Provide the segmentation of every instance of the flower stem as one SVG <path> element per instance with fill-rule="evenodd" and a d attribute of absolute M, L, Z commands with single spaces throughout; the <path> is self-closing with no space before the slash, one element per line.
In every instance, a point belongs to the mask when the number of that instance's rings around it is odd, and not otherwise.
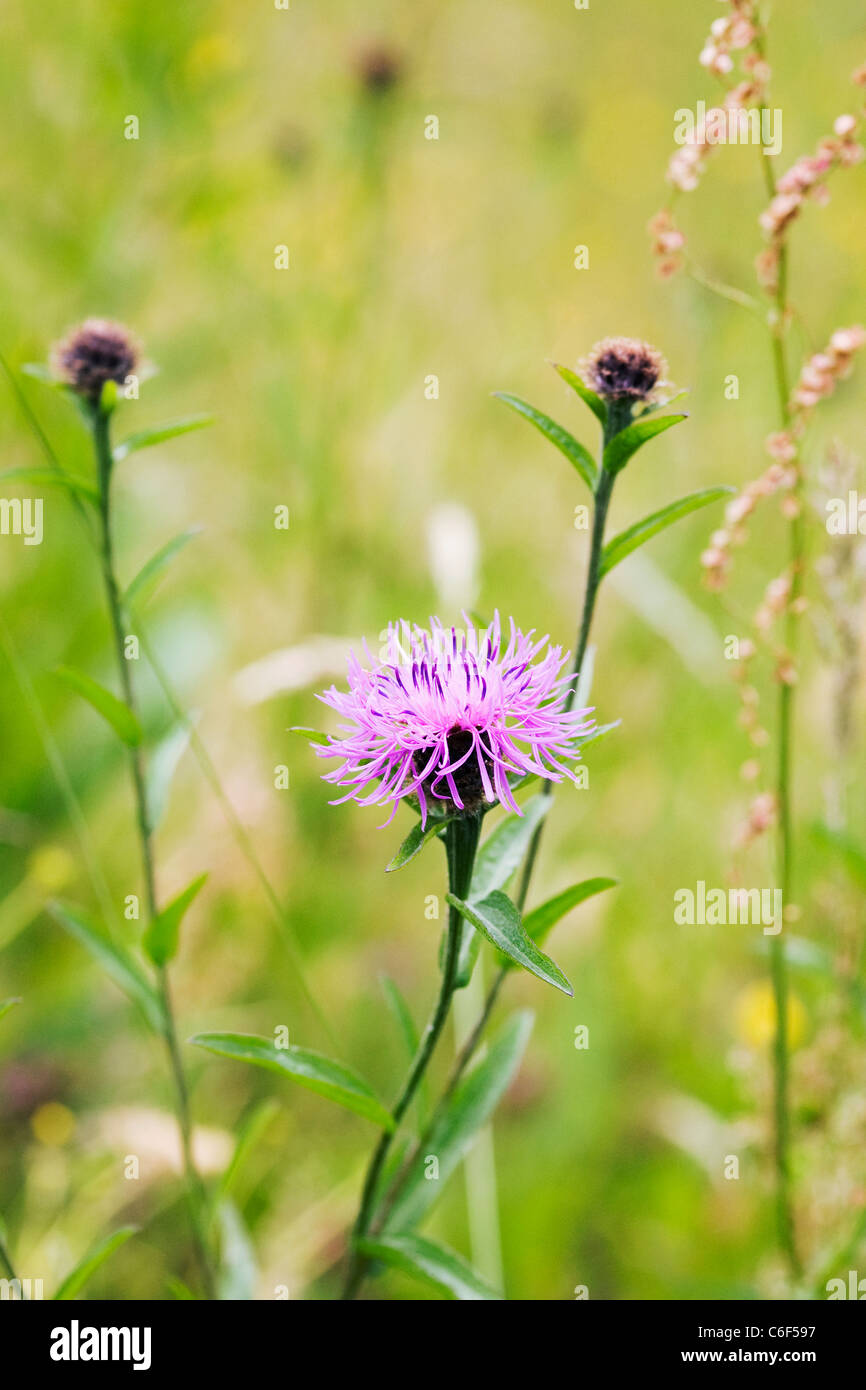
<path fill-rule="evenodd" d="M 192 1128 L 187 1083 L 181 1059 L 167 970 L 164 965 L 157 968 L 157 981 L 164 1022 L 164 1034 L 175 1093 L 175 1106 L 179 1129 L 192 1232 L 203 1283 L 208 1298 L 215 1298 L 215 1286 L 206 1233 L 206 1192 L 194 1162 L 192 1147 Z M 100 557 L 123 700 L 132 715 L 137 719 L 137 703 L 125 649 L 123 607 L 115 569 L 111 523 L 111 483 L 113 460 L 110 438 L 110 416 L 96 407 L 93 417 L 93 434 L 100 499 Z M 147 913 L 151 921 L 158 915 L 158 905 L 153 847 L 142 754 L 138 746 L 129 747 L 129 763 L 134 795 L 136 821 L 142 861 Z"/>
<path fill-rule="evenodd" d="M 593 500 L 593 520 L 589 559 L 582 608 L 572 669 L 573 680 L 568 695 L 565 708 L 570 711 L 576 697 L 577 681 L 586 653 L 601 582 L 600 572 L 607 518 L 616 476 L 602 466 Z M 479 1045 L 508 973 L 508 967 L 502 967 L 498 971 L 488 992 L 478 1019 L 459 1052 L 433 1119 L 439 1115 L 452 1094 Z M 547 817 L 541 820 L 532 837 L 527 852 L 517 894 L 517 907 L 522 912 L 525 905 Z M 630 404 L 611 400 L 603 433 L 602 453 L 611 439 L 631 422 Z M 556 784 L 551 780 L 544 783 L 541 794 L 548 797 L 553 795 Z"/>
<path fill-rule="evenodd" d="M 373 1217 L 380 1177 L 395 1134 L 427 1069 L 448 1016 L 455 989 L 462 931 L 462 918 L 456 908 L 449 906 L 446 947 L 439 996 L 399 1095 L 392 1109 L 393 1129 L 383 1133 L 374 1151 L 366 1173 L 359 1210 L 352 1232 L 352 1247 L 367 1234 Z M 445 830 L 449 891 L 457 897 L 464 898 L 469 891 L 481 827 L 481 816 L 468 816 L 451 820 Z M 342 1300 L 352 1300 L 357 1296 L 370 1261 L 353 1247 Z"/>

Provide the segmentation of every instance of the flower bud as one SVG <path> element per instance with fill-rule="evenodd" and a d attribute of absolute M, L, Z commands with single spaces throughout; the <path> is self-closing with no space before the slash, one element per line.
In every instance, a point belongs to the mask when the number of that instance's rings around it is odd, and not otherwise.
<path fill-rule="evenodd" d="M 109 381 L 121 386 L 134 371 L 138 361 L 138 350 L 130 333 L 122 325 L 106 320 L 92 318 L 72 330 L 53 350 L 52 358 L 57 375 L 75 392 L 93 404 L 99 403 L 105 384 Z"/>

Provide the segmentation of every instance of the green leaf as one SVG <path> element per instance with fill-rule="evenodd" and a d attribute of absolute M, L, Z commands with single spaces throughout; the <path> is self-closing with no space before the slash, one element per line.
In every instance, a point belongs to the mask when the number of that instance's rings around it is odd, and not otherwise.
<path fill-rule="evenodd" d="M 234 1186 L 248 1158 L 279 1112 L 280 1107 L 273 1098 L 267 1098 L 254 1106 L 241 1122 L 232 1158 L 220 1181 L 219 1192 L 221 1197 L 227 1196 Z"/>
<path fill-rule="evenodd" d="M 55 674 L 84 699 L 106 720 L 125 744 L 130 747 L 139 746 L 143 737 L 141 728 L 136 717 L 122 701 L 86 674 L 74 668 L 64 666 L 56 669 Z"/>
<path fill-rule="evenodd" d="M 157 445 L 179 436 L 212 424 L 214 417 L 208 414 L 197 414 L 175 420 L 159 426 L 132 434 L 122 441 L 114 448 L 113 455 L 115 462 L 121 462 L 130 454 L 141 449 Z"/>
<path fill-rule="evenodd" d="M 136 575 L 127 588 L 124 597 L 124 604 L 132 605 L 141 599 L 148 589 L 155 585 L 162 573 L 176 555 L 196 536 L 202 532 L 202 526 L 194 526 L 177 535 L 160 548 L 145 564 Z"/>
<path fill-rule="evenodd" d="M 419 820 L 403 841 L 395 856 L 386 867 L 386 872 L 393 872 L 399 870 L 414 859 L 429 841 L 439 835 L 442 829 L 448 824 L 452 817 L 429 819 L 425 830 Z"/>
<path fill-rule="evenodd" d="M 552 961 L 539 950 L 525 931 L 517 908 L 503 892 L 497 890 L 479 902 L 467 903 L 448 892 L 445 899 L 453 906 L 502 953 L 534 975 L 572 997 L 573 990 L 566 977 Z"/>
<path fill-rule="evenodd" d="M 521 815 L 512 813 L 501 821 L 480 847 L 477 855 L 468 897 L 471 903 L 483 898 L 493 891 L 504 886 L 520 864 L 535 831 L 550 807 L 552 797 L 540 794 L 526 802 Z"/>
<path fill-rule="evenodd" d="M 692 493 L 647 516 L 612 539 L 603 549 L 600 568 L 600 577 L 606 575 L 612 568 L 647 541 L 679 519 L 731 493 L 736 490 L 726 486 L 717 486 Z"/>
<path fill-rule="evenodd" d="M 519 398 L 508 393 L 496 392 L 495 396 L 507 404 L 531 423 L 564 454 L 574 467 L 591 491 L 595 490 L 597 475 L 597 469 L 595 461 L 589 451 L 573 437 L 570 433 L 547 416 Z"/>
<path fill-rule="evenodd" d="M 0 473 L 0 484 L 7 480 L 29 484 L 35 487 L 50 486 L 59 486 L 95 505 L 99 504 L 99 493 L 92 484 L 58 469 L 31 467 L 18 467 Z"/>
<path fill-rule="evenodd" d="M 327 743 L 328 735 L 316 729 L 304 726 L 292 726 L 288 728 L 287 732 L 299 735 L 306 741 L 311 743 L 315 742 L 325 744 Z"/>
<path fill-rule="evenodd" d="M 355 1243 L 360 1252 L 370 1258 L 378 1260 L 452 1295 L 455 1299 L 463 1301 L 498 1300 L 502 1297 L 476 1273 L 460 1254 L 427 1238 L 409 1234 L 393 1236 L 367 1237 Z"/>
<path fill-rule="evenodd" d="M 621 470 L 637 450 L 650 439 L 689 417 L 684 414 L 675 414 L 667 416 L 652 416 L 648 418 L 642 418 L 617 433 L 608 443 L 604 451 L 603 465 L 608 472 L 615 473 Z"/>
<path fill-rule="evenodd" d="M 648 415 L 668 408 L 677 402 L 689 396 L 690 392 L 688 388 L 677 391 L 669 397 L 659 399 L 643 406 L 642 410 L 640 410 L 638 418 L 642 418 Z"/>
<path fill-rule="evenodd" d="M 381 974 L 380 983 L 389 1008 L 398 1026 L 409 1061 L 413 1061 L 419 1048 L 420 1038 L 407 1001 L 397 985 L 389 976 Z M 429 1088 L 426 1076 L 422 1076 L 416 1092 L 415 1101 L 419 1124 L 423 1125 L 429 1106 Z"/>
<path fill-rule="evenodd" d="M 135 1003 L 139 1006 L 153 1029 L 160 1034 L 164 1033 L 165 1021 L 158 995 L 134 959 L 107 937 L 87 916 L 81 909 L 65 903 L 53 902 L 47 906 L 51 914 L 65 930 L 85 947 L 119 988 Z"/>
<path fill-rule="evenodd" d="M 176 955 L 179 942 L 179 931 L 182 920 L 187 910 L 203 886 L 208 876 L 206 872 L 194 880 L 168 904 L 159 913 L 148 925 L 144 935 L 142 944 L 146 952 L 155 965 L 164 966 Z"/>
<path fill-rule="evenodd" d="M 455 980 L 455 988 L 460 989 L 466 988 L 470 983 L 480 951 L 481 937 L 465 918 L 461 922 L 461 936 Z M 444 960 L 445 938 L 440 949 L 440 969 Z"/>
<path fill-rule="evenodd" d="M 561 364 L 553 363 L 554 368 L 563 380 L 574 390 L 593 412 L 603 427 L 606 425 L 608 413 L 607 406 L 603 399 L 590 389 L 578 374 Z"/>
<path fill-rule="evenodd" d="M 257 1270 L 255 1254 L 248 1230 L 238 1209 L 232 1201 L 225 1199 L 218 1204 L 217 1215 L 220 1231 L 221 1258 L 218 1285 L 218 1296 L 221 1301 L 248 1301 L 254 1298 Z"/>
<path fill-rule="evenodd" d="M 9 997 L 0 1001 L 0 1020 L 17 1005 L 21 1003 L 21 997 Z"/>
<path fill-rule="evenodd" d="M 494 1039 L 485 1058 L 463 1078 L 432 1127 L 422 1150 L 416 1156 L 412 1169 L 389 1214 L 386 1224 L 388 1232 L 404 1231 L 417 1225 L 434 1203 L 472 1144 L 477 1132 L 488 1122 L 519 1068 L 533 1025 L 533 1013 L 524 1010 L 511 1017 Z M 437 1181 L 428 1181 L 425 1171 L 425 1154 L 437 1155 L 439 1176 Z"/>
<path fill-rule="evenodd" d="M 602 877 L 596 877 L 584 881 L 552 897 L 523 918 L 523 927 L 527 934 L 538 944 L 542 942 L 560 919 L 573 908 L 596 894 L 618 885 L 619 880 Z"/>
<path fill-rule="evenodd" d="M 382 974 L 380 978 L 380 985 L 390 1010 L 397 1023 L 407 1053 L 410 1059 L 414 1058 L 419 1044 L 419 1035 L 406 1000 L 396 983 L 389 976 Z"/>
<path fill-rule="evenodd" d="M 532 837 L 551 804 L 550 796 L 538 795 L 526 802 L 522 815 L 511 814 L 502 821 L 480 847 L 476 859 L 469 895 L 470 903 L 482 899 L 495 890 L 504 886 L 520 864 Z M 465 988 L 469 984 L 480 949 L 480 937 L 468 920 L 463 919 L 456 988 Z"/>
<path fill-rule="evenodd" d="M 393 1118 L 364 1080 L 348 1068 L 318 1053 L 294 1046 L 278 1049 L 270 1038 L 253 1035 L 232 1033 L 203 1033 L 190 1039 L 191 1043 L 218 1055 L 247 1062 L 287 1076 L 301 1085 L 368 1119 L 390 1131 L 394 1128 Z"/>
<path fill-rule="evenodd" d="M 129 1225 L 120 1228 L 91 1249 L 66 1277 L 61 1284 L 54 1296 L 55 1300 L 67 1301 L 74 1299 L 91 1277 L 109 1258 L 113 1253 L 130 1239 L 139 1230 L 137 1226 Z"/>
<path fill-rule="evenodd" d="M 151 829 L 155 830 L 161 823 L 167 806 L 171 784 L 178 765 L 189 744 L 192 732 L 192 716 L 170 729 L 154 750 L 150 758 L 146 779 L 146 797 Z"/>

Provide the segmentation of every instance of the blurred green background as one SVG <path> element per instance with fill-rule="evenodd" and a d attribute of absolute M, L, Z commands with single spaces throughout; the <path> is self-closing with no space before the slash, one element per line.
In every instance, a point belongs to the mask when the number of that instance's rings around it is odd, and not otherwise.
<path fill-rule="evenodd" d="M 343 646 L 377 641 L 389 618 L 457 620 L 464 602 L 572 643 L 588 541 L 572 522 L 582 485 L 562 458 L 489 393 L 514 390 L 594 444 L 594 421 L 545 363 L 573 363 L 602 335 L 632 333 L 661 346 L 692 418 L 639 456 L 617 488 L 614 529 L 696 486 L 748 481 L 766 467 L 761 440 L 776 424 L 769 351 L 760 322 L 686 278 L 656 279 L 645 224 L 662 203 L 676 111 L 714 93 L 696 58 L 718 4 L 493 0 L 291 3 L 28 6 L 7 1 L 0 10 L 2 348 L 16 375 L 75 321 L 94 313 L 127 322 L 159 371 L 121 411 L 121 433 L 193 411 L 213 411 L 215 427 L 133 457 L 117 473 L 118 548 L 126 577 L 177 530 L 203 525 L 146 609 L 146 633 L 203 740 L 301 943 L 309 985 L 336 1032 L 340 1055 L 391 1096 L 405 1061 L 377 976 L 394 976 L 421 1022 L 435 994 L 439 924 L 424 919 L 425 895 L 443 892 L 444 863 L 433 848 L 396 877 L 382 874 L 410 818 L 379 831 L 377 811 L 328 806 L 321 764 L 286 729 L 323 720 L 313 692 L 340 676 Z M 668 1298 L 765 1296 L 780 1288 L 769 1181 L 766 964 L 755 929 L 674 926 L 673 892 L 696 883 L 771 885 L 770 843 L 731 849 L 752 793 L 738 773 L 749 756 L 724 647 L 782 565 L 782 525 L 768 506 L 722 601 L 701 590 L 698 557 L 719 515 L 691 517 L 615 573 L 597 612 L 594 705 L 622 728 L 587 755 L 591 788 L 558 797 L 535 886 L 536 900 L 588 874 L 613 873 L 623 884 L 561 923 L 550 949 L 576 986 L 572 1002 L 530 978 L 511 978 L 498 1020 L 519 1004 L 538 1013 L 526 1061 L 494 1124 L 496 1202 L 488 1142 L 469 1171 L 471 1223 L 463 1174 L 452 1179 L 430 1227 L 495 1275 L 500 1244 L 509 1298 Z M 63 662 L 115 683 L 98 573 L 73 508 L 46 488 L 44 544 L 0 537 L 3 753 L 0 800 L 0 993 L 24 1001 L 0 1025 L 0 1209 L 21 1271 L 54 1286 L 90 1243 L 123 1220 L 143 1227 L 89 1285 L 89 1296 L 165 1298 L 172 1273 L 191 1278 L 164 1058 L 125 1000 L 42 909 L 54 893 L 100 909 L 100 886 L 117 913 L 140 880 L 125 766 L 104 725 L 50 675 Z M 810 645 L 797 718 L 798 934 L 825 949 L 833 968 L 796 970 L 795 1167 L 803 1242 L 813 1273 L 851 1230 L 866 1190 L 863 1026 L 844 973 L 863 928 L 861 900 L 811 834 L 833 766 L 829 668 Z M 185 1048 L 206 1169 L 222 1170 L 238 1123 L 266 1096 L 279 1104 L 239 1176 L 235 1194 L 257 1256 L 256 1297 L 330 1298 L 373 1127 L 274 1077 Z M 192 755 L 181 760 L 157 846 L 163 895 L 208 870 L 173 976 L 182 1035 L 223 1027 L 268 1034 L 285 1023 L 293 1041 L 328 1050 L 260 884 Z M 866 56 L 859 0 L 788 0 L 772 24 L 773 104 L 784 110 L 783 168 L 809 149 L 855 101 L 848 75 Z M 838 175 L 828 209 L 809 208 L 794 238 L 791 293 L 801 314 L 791 343 L 816 350 L 836 327 L 866 317 L 862 264 L 863 168 Z M 677 211 L 696 263 L 751 292 L 764 196 L 756 150 L 721 150 Z M 24 377 L 21 387 L 58 454 L 73 471 L 89 470 L 88 441 L 67 401 Z M 3 468 L 44 462 L 8 382 L 0 382 Z M 809 438 L 813 465 L 833 436 L 858 444 L 858 382 L 839 391 Z M 170 727 L 170 714 L 144 657 L 135 671 L 153 741 Z M 87 823 L 84 847 L 39 730 L 40 709 Z M 426 1296 L 420 1286 L 388 1274 L 371 1291 L 398 1299 Z M 862 790 L 852 806 L 851 831 L 865 841 Z M 740 1180 L 723 1179 L 727 1153 L 740 1155 Z M 141 1178 L 124 1179 L 125 1155 L 141 1156 Z M 589 247 L 589 270 L 573 268 L 575 245 Z M 276 506 L 290 507 L 290 529 L 274 529 Z M 290 768 L 289 790 L 273 787 L 278 764 Z M 276 246 L 289 247 L 289 270 L 274 269 Z M 578 1024 L 589 1026 L 589 1050 L 573 1046 Z M 139 139 L 123 138 L 128 115 L 139 117 Z M 473 525 L 481 552 L 472 584 Z"/>

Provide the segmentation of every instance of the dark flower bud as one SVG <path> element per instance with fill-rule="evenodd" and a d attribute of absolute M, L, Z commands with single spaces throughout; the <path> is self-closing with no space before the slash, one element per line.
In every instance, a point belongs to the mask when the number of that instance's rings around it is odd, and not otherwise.
<path fill-rule="evenodd" d="M 121 386 L 135 369 L 138 361 L 138 351 L 130 333 L 122 326 L 113 322 L 94 318 L 73 329 L 55 348 L 52 355 L 55 369 L 59 377 L 78 394 L 94 404 L 99 402 L 104 384 L 110 380 Z"/>
<path fill-rule="evenodd" d="M 668 366 L 657 349 L 644 341 L 620 337 L 601 340 L 580 363 L 581 374 L 587 386 L 608 401 L 646 402 L 652 398 L 656 388 L 662 385 Z"/>

